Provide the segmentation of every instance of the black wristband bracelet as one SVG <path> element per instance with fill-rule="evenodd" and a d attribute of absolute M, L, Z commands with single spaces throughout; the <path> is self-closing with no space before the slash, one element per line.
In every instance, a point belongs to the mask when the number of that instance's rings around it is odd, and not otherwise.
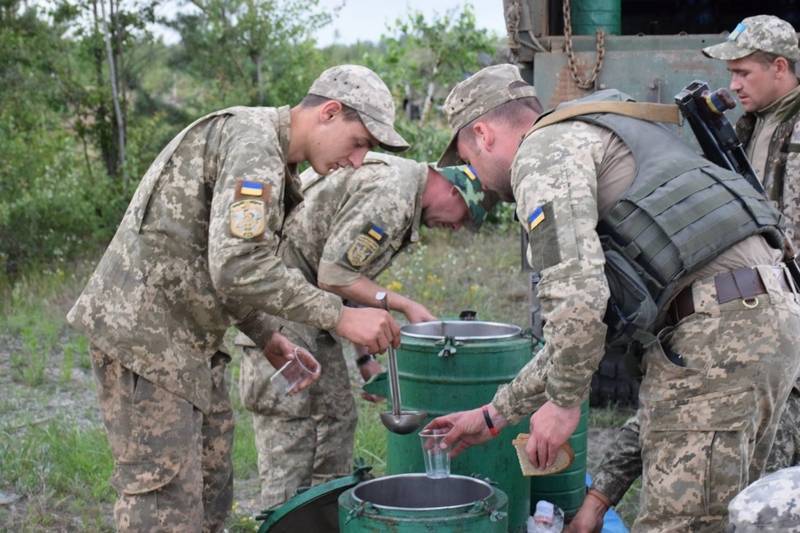
<path fill-rule="evenodd" d="M 356 359 L 356 364 L 359 368 L 360 367 L 375 359 L 374 355 L 370 354 L 366 354 L 361 356 Z"/>

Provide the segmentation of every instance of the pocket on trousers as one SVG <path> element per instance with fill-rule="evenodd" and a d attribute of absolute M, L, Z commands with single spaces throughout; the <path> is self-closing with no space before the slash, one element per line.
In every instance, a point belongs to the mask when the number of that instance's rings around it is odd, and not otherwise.
<path fill-rule="evenodd" d="M 111 478 L 111 485 L 121 494 L 130 495 L 140 495 L 160 489 L 172 481 L 180 471 L 180 464 L 176 461 L 166 465 L 161 465 L 153 463 L 118 463 Z"/>
<path fill-rule="evenodd" d="M 729 501 L 746 486 L 748 474 L 749 439 L 754 423 L 755 392 L 752 387 L 742 387 L 731 390 L 709 393 L 677 400 L 651 402 L 649 424 L 650 443 L 642 444 L 661 448 L 656 454 L 657 468 L 665 472 L 664 476 L 669 479 L 671 467 L 675 465 L 676 479 L 661 480 L 661 486 L 682 486 L 685 493 L 693 492 L 700 499 L 701 511 L 707 515 L 725 515 Z M 681 472 L 690 474 L 681 480 Z M 679 495 L 672 496 L 680 500 Z"/>

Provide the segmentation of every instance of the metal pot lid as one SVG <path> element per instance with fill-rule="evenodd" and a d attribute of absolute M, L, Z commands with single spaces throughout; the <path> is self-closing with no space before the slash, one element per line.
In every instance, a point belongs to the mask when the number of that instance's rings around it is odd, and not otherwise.
<path fill-rule="evenodd" d="M 401 336 L 418 339 L 439 340 L 446 338 L 452 338 L 458 341 L 484 341 L 510 339 L 522 336 L 521 327 L 511 324 L 481 321 L 463 320 L 444 320 L 408 324 L 401 327 Z"/>
<path fill-rule="evenodd" d="M 340 532 L 338 520 L 338 498 L 340 494 L 364 481 L 368 476 L 367 472 L 371 467 L 357 469 L 353 475 L 340 478 L 312 487 L 296 495 L 280 506 L 263 512 L 255 519 L 264 521 L 259 528 L 258 533 L 295 533 L 299 532 L 330 533 L 336 533 Z"/>

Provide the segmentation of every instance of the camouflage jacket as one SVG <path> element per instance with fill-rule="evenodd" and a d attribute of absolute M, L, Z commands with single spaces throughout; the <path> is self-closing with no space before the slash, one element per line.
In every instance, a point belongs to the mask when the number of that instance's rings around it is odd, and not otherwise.
<path fill-rule="evenodd" d="M 773 198 L 782 214 L 786 217 L 786 233 L 790 240 L 797 244 L 800 238 L 800 93 L 799 91 L 792 102 L 784 108 L 780 121 L 771 138 L 768 151 L 766 171 L 762 177 L 766 190 L 777 190 L 777 197 Z M 746 113 L 737 121 L 736 132 L 745 147 L 753 141 L 752 137 L 758 117 L 755 113 Z"/>
<path fill-rule="evenodd" d="M 321 176 L 309 169 L 301 177 L 304 200 L 287 216 L 282 254 L 285 264 L 300 268 L 311 282 L 344 286 L 352 284 L 360 275 L 372 279 L 388 267 L 393 257 L 405 247 L 418 241 L 422 210 L 422 195 L 427 179 L 428 165 L 400 157 L 370 152 L 359 169 L 341 169 L 327 176 Z"/>
<path fill-rule="evenodd" d="M 257 313 L 266 312 L 326 329 L 335 328 L 341 308 L 341 299 L 310 285 L 300 272 L 285 267 L 278 255 L 287 200 L 295 196 L 296 177 L 286 163 L 290 131 L 290 109 L 234 107 L 204 116 L 177 135 L 158 156 L 143 177 L 109 247 L 68 316 L 69 323 L 86 333 L 92 343 L 128 368 L 207 411 L 210 405 L 211 376 L 208 362 L 221 343 L 227 327 L 234 322 L 260 345 L 267 335 Z"/>

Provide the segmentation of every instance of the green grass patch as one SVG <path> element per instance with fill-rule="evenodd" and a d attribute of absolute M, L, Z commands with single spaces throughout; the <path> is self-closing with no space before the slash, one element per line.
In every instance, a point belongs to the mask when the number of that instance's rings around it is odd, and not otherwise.
<path fill-rule="evenodd" d="M 26 495 L 51 494 L 56 498 L 74 498 L 84 501 L 112 502 L 114 497 L 113 490 L 108 483 L 113 467 L 113 462 L 105 433 L 101 428 L 81 430 L 56 421 L 43 426 L 31 426 L 25 431 L 0 430 L 0 469 L 4 483 L 11 484 L 18 493 Z"/>
<path fill-rule="evenodd" d="M 359 414 L 357 427 L 355 436 L 354 459 L 362 459 L 373 466 L 372 474 L 377 476 L 385 474 L 386 466 L 387 440 L 387 432 L 380 420 L 380 413 L 387 410 L 387 403 L 372 403 L 357 397 L 357 405 Z"/>
<path fill-rule="evenodd" d="M 256 448 L 254 431 L 251 414 L 246 411 L 238 411 L 236 415 L 232 456 L 235 478 L 248 478 L 257 474 L 257 461 L 258 457 Z"/>

